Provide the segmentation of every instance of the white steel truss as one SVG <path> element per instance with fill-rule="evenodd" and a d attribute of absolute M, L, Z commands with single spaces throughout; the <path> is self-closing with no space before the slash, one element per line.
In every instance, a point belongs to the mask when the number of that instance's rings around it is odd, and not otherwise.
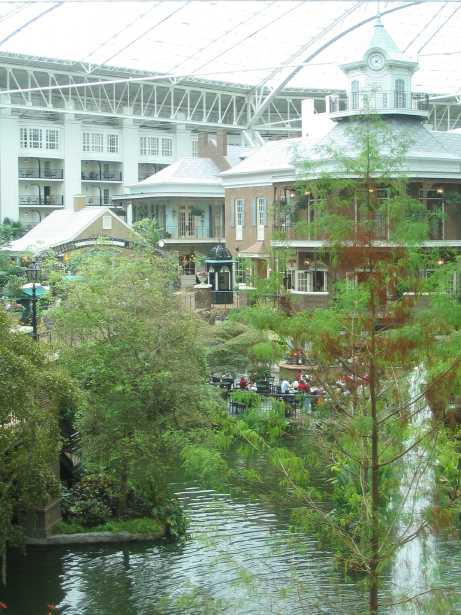
<path fill-rule="evenodd" d="M 58 69 L 50 67 L 51 61 L 44 58 L 25 58 L 19 63 L 20 56 L 16 56 L 13 64 L 11 54 L 0 54 L 0 107 L 7 107 L 21 111 L 65 113 L 105 118 L 127 118 L 157 124 L 187 124 L 191 126 L 215 128 L 220 127 L 239 132 L 244 131 L 260 132 L 266 134 L 299 134 L 301 126 L 301 101 L 306 98 L 315 98 L 317 112 L 323 112 L 325 95 L 333 93 L 325 90 L 283 90 L 277 95 L 272 95 L 261 111 L 261 96 L 256 96 L 253 87 L 195 79 L 178 83 L 172 78 L 160 76 L 137 76 L 141 73 L 111 69 L 102 74 L 95 71 L 90 75 L 83 64 L 53 61 L 54 66 L 59 65 Z M 435 130 L 447 130 L 461 127 L 461 101 L 456 97 L 446 97 L 434 96 L 429 98 L 430 112 L 429 121 Z"/>
<path fill-rule="evenodd" d="M 204 80 L 184 81 L 178 84 L 174 78 L 158 76 L 152 77 L 99 75 L 95 72 L 90 74 L 84 65 L 78 64 L 78 73 L 74 62 L 71 70 L 58 70 L 33 66 L 25 61 L 23 65 L 3 63 L 0 53 L 0 107 L 8 107 L 23 110 L 121 118 L 129 117 L 136 120 L 160 123 L 182 123 L 196 126 L 221 127 L 231 129 L 244 130 L 250 122 L 255 110 L 255 103 L 250 87 L 210 82 Z M 307 91 L 296 95 L 283 94 L 274 98 L 259 119 L 258 124 L 262 129 L 277 132 L 298 132 L 301 115 L 301 100 L 307 96 L 312 96 L 312 92 Z M 322 101 L 326 92 L 317 97 Z"/>

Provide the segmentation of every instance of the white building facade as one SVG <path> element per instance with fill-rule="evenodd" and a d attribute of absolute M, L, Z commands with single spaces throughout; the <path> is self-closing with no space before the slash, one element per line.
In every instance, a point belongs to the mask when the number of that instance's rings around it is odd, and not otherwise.
<path fill-rule="evenodd" d="M 6 217 L 32 227 L 53 210 L 72 207 L 75 194 L 85 194 L 89 205 L 105 206 L 113 202 L 113 197 L 126 192 L 126 188 L 150 176 L 179 159 L 196 155 L 199 131 L 214 135 L 221 128 L 227 132 L 229 146 L 260 145 L 268 139 L 301 135 L 302 100 L 313 99 L 310 111 L 320 117 L 324 111 L 343 111 L 344 92 L 311 88 L 285 88 L 273 96 L 256 123 L 250 120 L 258 114 L 254 86 L 190 78 L 175 80 L 146 71 L 0 52 L 0 223 Z M 461 126 L 461 103 L 428 99 L 429 122 L 436 128 L 444 130 Z M 361 104 L 360 95 L 351 90 L 347 95 L 350 105 Z M 362 67 L 352 64 L 348 68 L 351 76 Z M 410 99 L 403 95 L 399 99 L 405 107 Z M 394 55 L 394 71 L 402 59 Z M 363 89 L 359 74 L 355 88 Z M 331 101 L 338 101 L 338 108 L 329 108 Z M 383 93 L 392 86 L 382 83 Z M 131 221 L 129 208 L 126 220 Z M 374 66 L 367 67 L 372 74 Z"/>
<path fill-rule="evenodd" d="M 54 121 L 19 117 L 4 109 L 0 118 L 0 219 L 20 220 L 27 226 L 33 226 L 53 210 L 72 207 L 74 195 L 84 194 L 88 205 L 102 206 L 111 204 L 114 196 L 124 191 L 124 186 L 131 185 L 157 172 L 184 155 L 193 155 L 196 136 L 180 124 L 174 132 L 139 126 L 129 119 L 109 125 L 91 123 L 71 114 Z"/>

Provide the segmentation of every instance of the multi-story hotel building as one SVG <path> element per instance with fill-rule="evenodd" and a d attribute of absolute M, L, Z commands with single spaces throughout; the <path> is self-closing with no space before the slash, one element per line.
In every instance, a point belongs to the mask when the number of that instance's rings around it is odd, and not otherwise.
<path fill-rule="evenodd" d="M 128 187 L 150 176 L 183 157 L 195 157 L 197 153 L 198 132 L 206 132 L 212 135 L 219 129 L 226 129 L 229 146 L 240 145 L 246 131 L 245 145 L 264 142 L 262 138 L 277 138 L 300 132 L 301 102 L 306 96 L 315 97 L 318 108 L 322 108 L 327 90 L 287 89 L 275 96 L 260 119 L 253 138 L 247 130 L 253 107 L 251 86 L 195 79 L 170 80 L 146 71 L 91 65 L 75 62 L 0 52 L 0 219 L 20 220 L 30 228 L 53 210 L 72 207 L 74 195 L 85 194 L 88 205 L 110 205 L 114 196 L 127 192 Z M 131 221 L 131 207 L 119 211 Z"/>

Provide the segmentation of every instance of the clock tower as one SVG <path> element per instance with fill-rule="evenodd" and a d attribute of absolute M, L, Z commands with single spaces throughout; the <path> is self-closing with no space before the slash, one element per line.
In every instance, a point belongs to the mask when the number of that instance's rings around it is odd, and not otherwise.
<path fill-rule="evenodd" d="M 411 92 L 411 79 L 418 67 L 417 63 L 402 53 L 386 30 L 378 16 L 370 43 L 360 59 L 343 64 L 340 67 L 348 78 L 347 101 L 338 100 L 336 105 L 330 110 L 337 119 L 361 113 L 371 113 L 425 116 L 426 112 L 419 103 L 416 96 Z"/>

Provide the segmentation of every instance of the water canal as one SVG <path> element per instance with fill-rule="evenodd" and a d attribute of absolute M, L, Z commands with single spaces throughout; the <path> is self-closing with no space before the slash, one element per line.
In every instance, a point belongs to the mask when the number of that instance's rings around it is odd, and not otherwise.
<path fill-rule="evenodd" d="M 276 509 L 247 498 L 235 497 L 190 485 L 177 490 L 191 520 L 191 539 L 181 545 L 166 544 L 69 548 L 31 549 L 26 558 L 18 555 L 12 560 L 9 570 L 10 582 L 2 598 L 8 605 L 8 615 L 46 615 L 46 604 L 51 602 L 59 606 L 59 613 L 71 615 L 164 615 L 228 613 L 234 615 L 298 614 L 358 615 L 366 605 L 366 596 L 359 582 L 345 579 L 334 567 L 331 554 L 320 548 L 313 537 L 288 532 L 287 511 L 282 504 Z M 439 567 L 440 583 L 459 584 L 461 577 L 461 549 L 457 541 L 432 537 L 430 545 L 433 568 Z M 393 592 L 392 571 L 384 583 L 383 593 L 388 596 Z M 401 610 L 399 614 L 414 611 Z"/>
<path fill-rule="evenodd" d="M 202 488 L 195 483 L 182 481 L 173 484 L 190 520 L 190 539 L 181 544 L 170 543 L 91 546 L 66 548 L 29 549 L 26 557 L 17 554 L 10 560 L 8 588 L 0 594 L 0 599 L 8 604 L 8 615 L 46 615 L 48 603 L 59 606 L 59 613 L 68 615 L 211 615 L 224 613 L 232 615 L 358 615 L 366 611 L 367 594 L 359 579 L 346 578 L 335 568 L 332 553 L 320 547 L 314 536 L 293 532 L 289 530 L 290 504 L 282 497 L 268 501 L 257 494 L 243 496 Z M 452 610 L 443 615 L 461 614 L 461 547 L 458 537 L 430 534 L 402 547 L 382 583 L 382 598 L 395 597 L 401 591 L 416 593 L 431 585 L 455 588 Z M 433 483 L 432 473 L 427 470 L 415 484 L 409 482 L 410 468 L 402 472 L 401 491 L 406 503 L 403 511 L 422 510 L 428 504 Z M 381 610 L 384 615 L 416 615 L 423 611 L 410 605 Z M 428 420 L 430 412 L 426 409 L 417 420 Z M 414 461 L 422 453 L 415 448 Z"/>

